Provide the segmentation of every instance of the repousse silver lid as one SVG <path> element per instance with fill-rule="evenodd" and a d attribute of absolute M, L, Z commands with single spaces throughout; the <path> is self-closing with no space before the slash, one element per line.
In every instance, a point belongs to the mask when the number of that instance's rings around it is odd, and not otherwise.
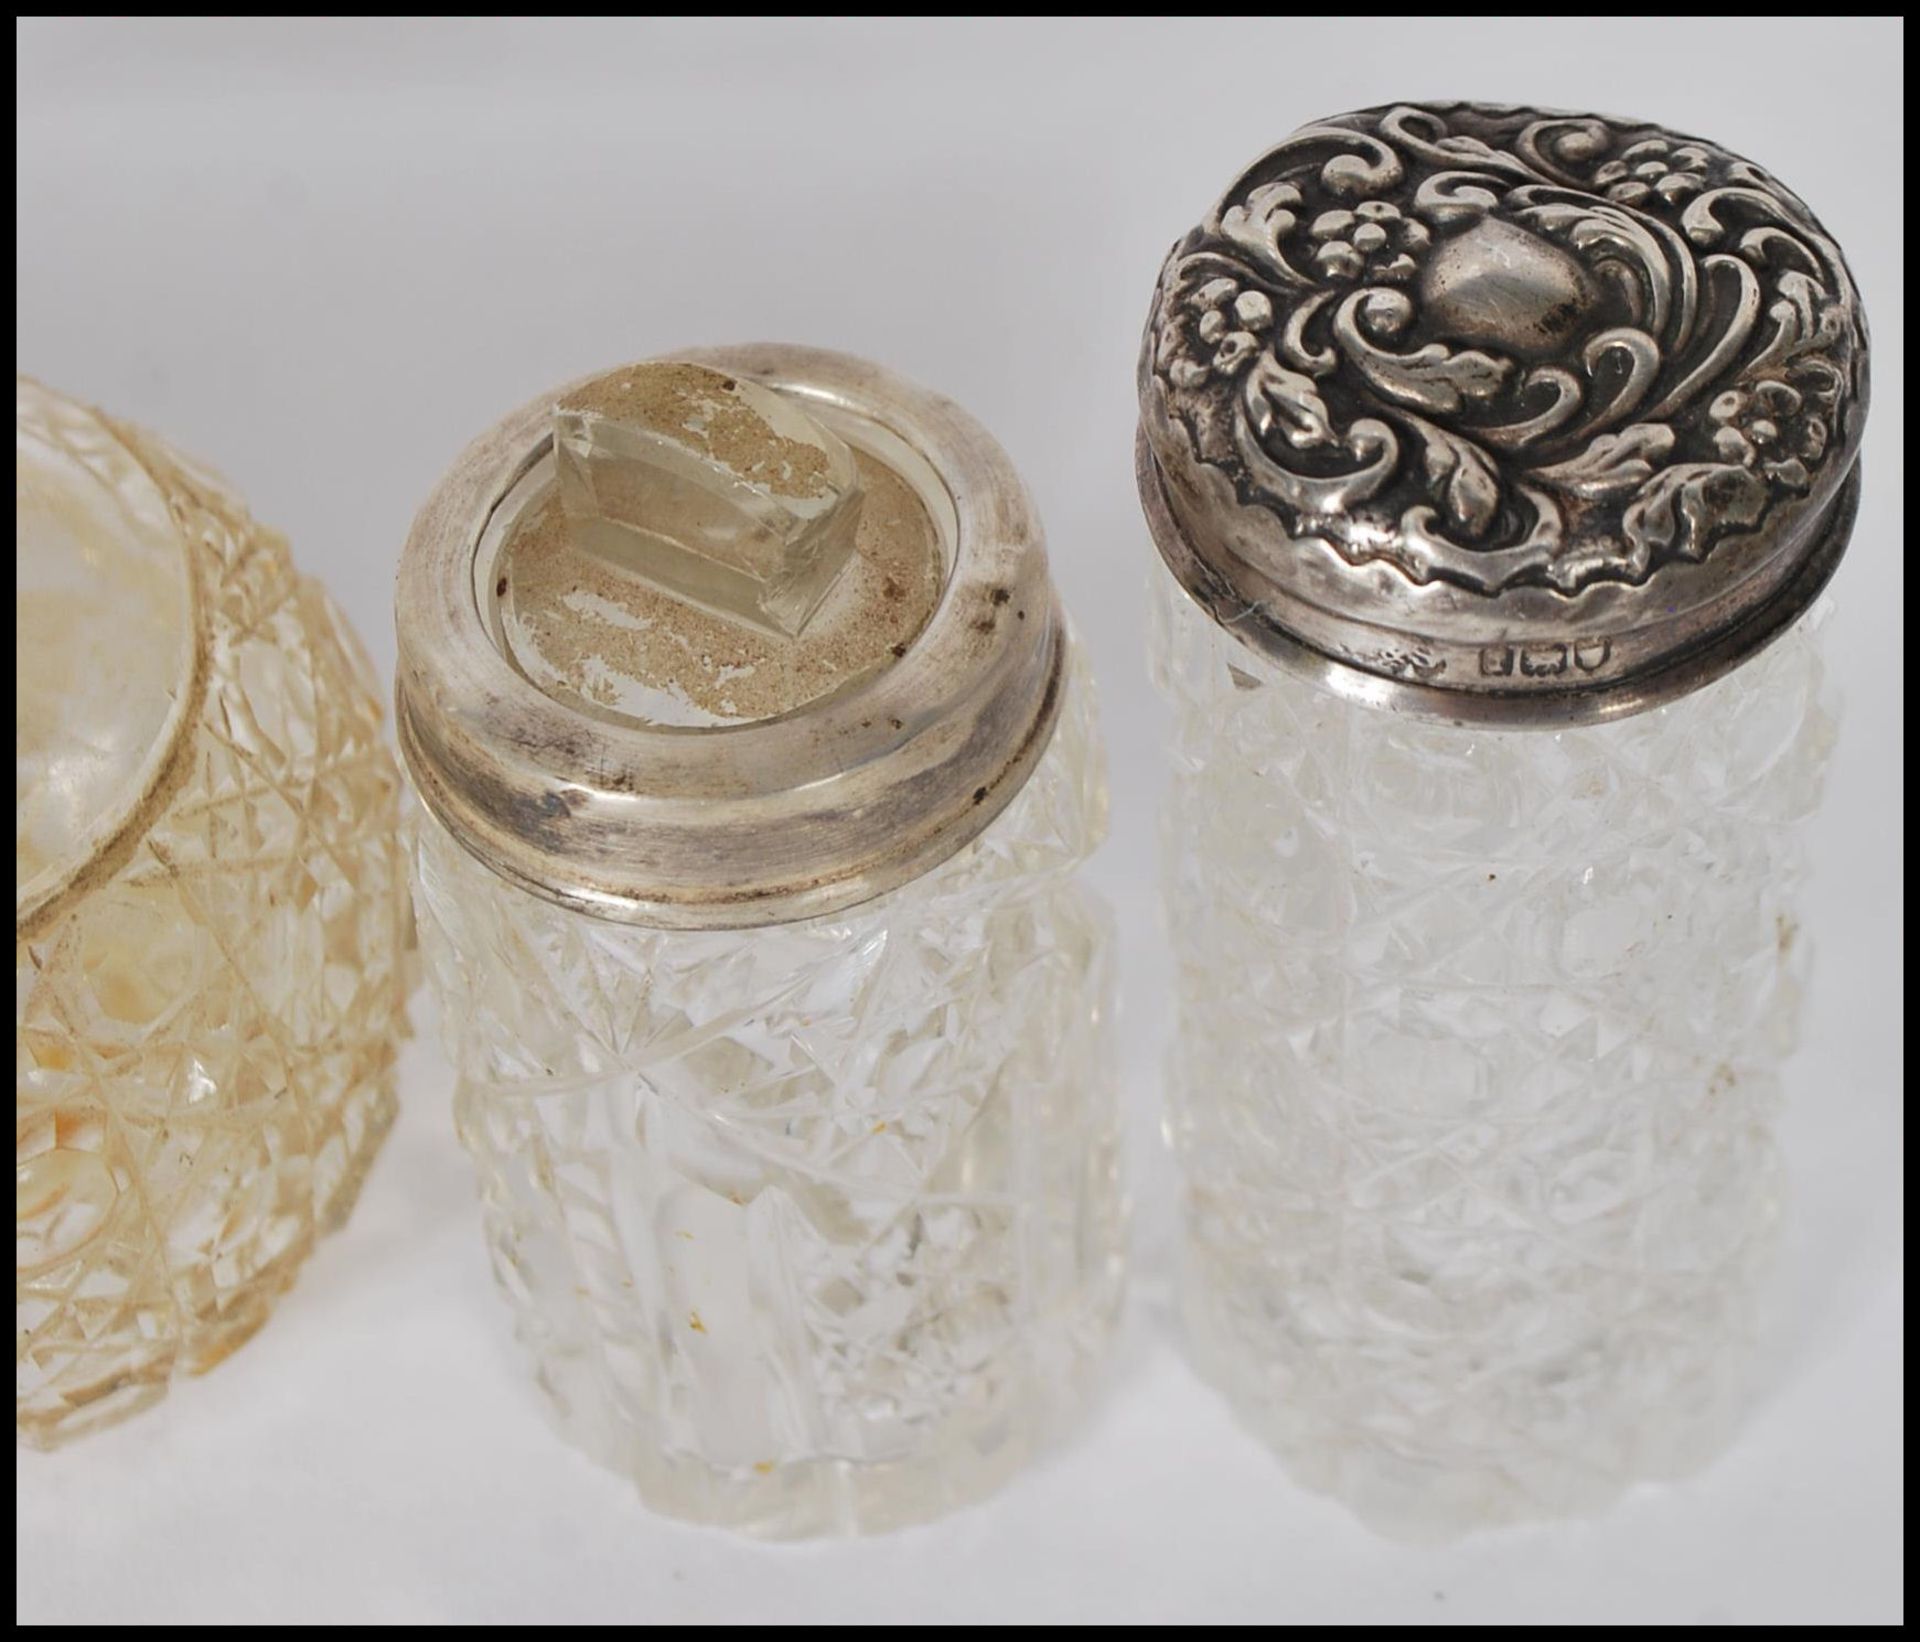
<path fill-rule="evenodd" d="M 1311 123 L 1252 164 L 1166 259 L 1152 305 L 1139 366 L 1138 480 L 1159 551 L 1187 591 L 1252 648 L 1354 700 L 1452 721 L 1547 727 L 1626 715 L 1682 694 L 1734 667 L 1802 614 L 1833 572 L 1854 522 L 1868 390 L 1865 322 L 1845 259 L 1803 202 L 1761 168 L 1707 141 L 1613 117 L 1459 103 L 1386 106 Z"/>

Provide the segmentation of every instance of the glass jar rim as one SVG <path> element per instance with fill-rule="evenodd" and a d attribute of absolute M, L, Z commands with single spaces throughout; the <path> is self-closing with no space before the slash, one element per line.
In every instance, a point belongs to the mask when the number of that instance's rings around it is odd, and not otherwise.
<path fill-rule="evenodd" d="M 209 671 L 204 586 L 188 523 L 195 503 L 182 481 L 178 457 L 161 441 L 71 399 L 24 374 L 16 374 L 16 429 L 27 428 L 122 499 L 130 495 L 156 513 L 147 524 L 165 530 L 178 546 L 181 596 L 179 656 L 169 688 L 169 703 L 130 778 L 118 785 L 113 802 L 91 820 L 72 848 L 16 885 L 16 940 L 36 939 L 125 866 L 188 774 L 194 729 L 200 718 Z"/>

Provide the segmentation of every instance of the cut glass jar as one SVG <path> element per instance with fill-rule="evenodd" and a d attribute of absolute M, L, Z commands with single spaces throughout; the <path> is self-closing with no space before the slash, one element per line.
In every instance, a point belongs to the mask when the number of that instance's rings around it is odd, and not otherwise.
<path fill-rule="evenodd" d="M 563 1432 L 669 1513 L 773 1536 L 888 1529 L 977 1499 L 1017 1466 L 1087 1390 L 1116 1313 L 1122 1268 L 1117 1113 L 1105 1042 L 1109 984 L 1105 913 L 1074 875 L 1105 829 L 1105 797 L 1092 697 L 1048 578 L 1037 518 L 1003 452 L 958 408 L 855 359 L 761 345 L 616 370 L 541 398 L 471 445 L 423 509 L 404 553 L 397 596 L 401 745 L 424 805 L 415 896 L 496 1272 Z"/>
<path fill-rule="evenodd" d="M 382 738 L 380 696 L 361 649 L 321 587 L 296 573 L 283 539 L 254 522 L 226 487 L 158 442 L 22 378 L 17 381 L 16 706 L 17 1424 L 21 1439 L 44 1447 L 154 1401 L 174 1376 L 218 1363 L 258 1327 L 321 1233 L 344 1220 L 394 1112 L 393 1060 L 405 1028 L 406 872 L 397 832 L 400 774 Z"/>
<path fill-rule="evenodd" d="M 1178 973 L 1168 1128 L 1185 1180 L 1184 1310 L 1195 1360 L 1298 1474 L 1392 1531 L 1421 1535 L 1593 1508 L 1633 1480 L 1685 1472 L 1723 1445 L 1740 1415 L 1780 1186 L 1772 1126 L 1806 958 L 1794 907 L 1834 723 L 1814 633 L 1818 597 L 1852 530 L 1867 390 L 1865 325 L 1843 256 L 1800 201 L 1764 171 L 1710 143 L 1620 119 L 1455 104 L 1388 106 L 1308 125 L 1247 169 L 1165 262 L 1140 357 L 1139 490 L 1159 554 L 1153 667 L 1176 715 L 1164 882 Z"/>

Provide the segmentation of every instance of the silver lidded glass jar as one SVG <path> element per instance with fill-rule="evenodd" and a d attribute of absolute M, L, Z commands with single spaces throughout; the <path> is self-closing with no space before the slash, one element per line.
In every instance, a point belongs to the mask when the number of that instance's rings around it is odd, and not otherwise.
<path fill-rule="evenodd" d="M 420 512 L 399 569 L 397 711 L 404 757 L 424 806 L 415 879 L 421 938 L 458 1081 L 459 1129 L 477 1165 L 494 1266 L 562 1430 L 665 1512 L 769 1535 L 882 1530 L 975 1500 L 1014 1470 L 1087 1388 L 1118 1306 L 1122 1226 L 1115 1092 L 1105 1053 L 1109 943 L 1104 912 L 1074 875 L 1105 829 L 1105 795 L 1091 690 L 1048 577 L 1038 517 L 1003 451 L 954 404 L 841 354 L 759 344 L 612 370 L 541 397 L 469 446 Z"/>
<path fill-rule="evenodd" d="M 1185 1190 L 1184 1306 L 1195 1360 L 1298 1474 L 1391 1531 L 1422 1536 L 1594 1507 L 1634 1480 L 1685 1472 L 1721 1447 L 1738 1420 L 1781 1183 L 1772 1129 L 1806 967 L 1795 902 L 1835 721 L 1819 655 L 1820 594 L 1851 533 L 1868 390 L 1865 324 L 1844 257 L 1802 202 L 1761 168 L 1711 143 L 1636 122 L 1513 107 L 1393 105 L 1315 122 L 1251 164 L 1169 256 L 1154 296 L 1140 363 L 1139 491 L 1165 570 L 1156 576 L 1155 672 L 1176 713 L 1166 888 L 1179 985 L 1169 1127 Z"/>

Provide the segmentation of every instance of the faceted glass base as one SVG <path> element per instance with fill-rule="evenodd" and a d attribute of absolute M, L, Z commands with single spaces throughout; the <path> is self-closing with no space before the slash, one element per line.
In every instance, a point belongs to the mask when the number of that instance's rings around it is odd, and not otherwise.
<path fill-rule="evenodd" d="M 1454 729 L 1348 705 L 1262 663 L 1156 572 L 1154 668 L 1175 709 L 1173 794 L 1165 816 L 1166 890 L 1177 969 L 1178 1042 L 1170 1063 L 1170 1133 L 1185 1181 L 1185 1310 L 1196 1361 L 1306 1484 L 1338 1494 L 1378 1527 L 1415 1537 L 1594 1508 L 1636 1479 L 1680 1474 L 1714 1453 L 1736 1426 L 1781 1188 L 1772 1130 L 1782 1060 L 1792 1045 L 1806 955 L 1793 908 L 1803 869 L 1801 824 L 1815 808 L 1835 725 L 1808 623 L 1737 672 L 1674 705 L 1613 724 L 1554 733 Z"/>
<path fill-rule="evenodd" d="M 696 1520 L 777 1536 L 892 1529 L 981 1497 L 1020 1465 L 1085 1395 L 1118 1309 L 1122 1231 L 1116 1100 L 1105 1048 L 1109 941 L 1104 911 L 1071 876 L 1105 828 L 1091 692 L 1076 677 L 1051 746 L 1025 788 L 977 841 L 918 881 L 844 914 L 750 931 L 670 932 L 602 921 L 559 907 L 498 880 L 435 823 L 421 827 L 416 891 L 423 941 L 459 1083 L 459 1129 L 477 1164 L 494 1266 L 564 1433 L 596 1458 L 633 1476 L 652 1507 Z"/>
<path fill-rule="evenodd" d="M 408 928 L 396 766 L 382 739 L 378 690 L 364 657 L 325 593 L 295 572 L 283 541 L 251 522 L 233 498 L 140 440 L 141 467 L 102 425 L 73 406 L 59 410 L 86 433 L 95 475 L 167 490 L 161 517 L 176 518 L 200 588 L 184 624 L 205 672 L 204 695 L 187 705 L 163 778 L 129 812 L 125 859 L 85 858 L 73 897 L 17 929 L 17 1422 L 21 1439 L 45 1447 L 159 1398 L 175 1373 L 207 1369 L 252 1335 L 322 1233 L 344 1220 L 395 1110 L 391 1069 L 404 1015 Z M 138 680 L 167 670 L 139 647 L 177 641 L 173 628 L 130 621 L 60 623 L 74 600 L 33 604 L 37 648 L 60 650 L 74 669 L 119 669 Z M 124 739 L 125 715 L 91 731 L 70 710 L 103 691 L 62 696 L 20 740 L 41 753 L 20 809 L 45 817 L 56 799 L 103 789 L 61 776 L 80 762 L 60 754 L 74 738 L 91 751 Z M 61 564 L 21 568 L 22 583 L 37 589 L 119 573 L 111 543 L 22 530 L 21 553 L 58 552 Z"/>

